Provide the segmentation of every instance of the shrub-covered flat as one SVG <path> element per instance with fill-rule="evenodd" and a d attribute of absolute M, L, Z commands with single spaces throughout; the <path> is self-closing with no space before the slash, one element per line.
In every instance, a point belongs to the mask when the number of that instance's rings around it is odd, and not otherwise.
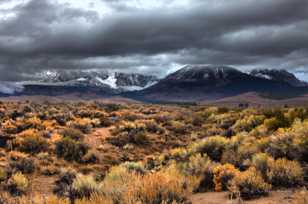
<path fill-rule="evenodd" d="M 308 108 L 235 108 L 231 109 L 218 107 L 138 104 L 109 104 L 98 102 L 35 103 L 28 102 L 0 102 L 0 135 L 0 203 L 59 203 L 158 204 L 191 203 L 198 196 L 218 192 L 224 192 L 228 199 L 243 201 L 261 199 L 281 190 L 293 191 L 290 202 L 301 204 L 308 203 L 308 194 L 305 189 L 308 183 Z"/>

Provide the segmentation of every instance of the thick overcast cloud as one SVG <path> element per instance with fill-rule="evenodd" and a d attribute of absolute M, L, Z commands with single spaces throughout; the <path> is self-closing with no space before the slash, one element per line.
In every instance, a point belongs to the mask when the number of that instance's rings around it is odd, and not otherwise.
<path fill-rule="evenodd" d="M 308 0 L 302 0 L 191 0 L 61 0 L 0 0 L 0 80 L 19 80 L 30 74 L 48 69 L 113 69 L 127 71 L 141 72 L 162 75 L 174 70 L 185 64 L 229 64 L 245 70 L 257 67 L 282 68 L 301 73 L 308 72 Z"/>

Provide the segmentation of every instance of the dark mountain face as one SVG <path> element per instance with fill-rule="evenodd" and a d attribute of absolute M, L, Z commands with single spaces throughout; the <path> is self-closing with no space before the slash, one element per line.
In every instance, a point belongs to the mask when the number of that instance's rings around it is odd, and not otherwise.
<path fill-rule="evenodd" d="M 214 100 L 249 92 L 256 92 L 263 95 L 278 98 L 297 96 L 306 92 L 304 88 L 292 86 L 292 85 L 284 81 L 272 80 L 255 76 L 241 72 L 232 67 L 224 66 L 202 65 L 189 65 L 174 73 L 168 76 L 155 85 L 138 93 L 136 96 L 144 100 L 153 101 L 187 101 L 210 100 Z"/>
<path fill-rule="evenodd" d="M 308 86 L 308 83 L 301 81 L 298 79 L 297 79 L 295 75 L 285 70 L 269 69 L 254 69 L 256 70 L 252 70 L 250 74 L 253 76 L 260 77 L 258 78 L 263 78 L 276 81 L 285 82 L 291 85 L 291 86 L 300 87 Z"/>

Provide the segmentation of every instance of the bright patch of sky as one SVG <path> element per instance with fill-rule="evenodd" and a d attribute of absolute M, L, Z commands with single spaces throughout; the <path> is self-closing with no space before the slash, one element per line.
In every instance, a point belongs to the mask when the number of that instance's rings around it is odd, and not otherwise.
<path fill-rule="evenodd" d="M 26 4 L 29 0 L 22 0 L 2 1 L 0 0 L 0 21 L 3 20 L 7 20 L 16 16 L 15 12 L 12 9 L 18 5 L 22 4 Z"/>
<path fill-rule="evenodd" d="M 91 10 L 95 11 L 99 14 L 100 18 L 106 14 L 111 14 L 115 12 L 119 12 L 120 11 L 116 11 L 114 5 L 117 4 L 121 5 L 122 7 L 133 8 L 143 10 L 154 10 L 162 8 L 164 9 L 171 8 L 181 8 L 179 7 L 185 8 L 185 6 L 187 6 L 192 2 L 189 0 L 121 0 L 117 1 L 109 0 L 95 0 L 97 1 L 91 0 L 53 0 L 59 2 L 64 3 L 68 3 L 71 7 L 76 8 L 87 10 Z"/>

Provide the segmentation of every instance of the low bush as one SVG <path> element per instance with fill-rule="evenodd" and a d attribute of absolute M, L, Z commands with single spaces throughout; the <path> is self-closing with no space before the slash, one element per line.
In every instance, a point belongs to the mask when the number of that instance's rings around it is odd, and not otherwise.
<path fill-rule="evenodd" d="M 148 136 L 147 137 L 146 132 L 142 131 L 141 131 L 134 133 L 130 133 L 129 136 L 129 142 L 135 144 L 140 145 L 144 145 L 149 144 L 150 140 Z"/>
<path fill-rule="evenodd" d="M 65 129 L 61 131 L 61 135 L 64 137 L 67 137 L 77 141 L 80 141 L 84 139 L 84 135 L 83 134 L 80 130 L 73 128 L 65 128 Z"/>
<path fill-rule="evenodd" d="M 238 173 L 236 175 L 233 179 L 230 184 L 231 184 L 229 189 L 232 195 L 235 196 L 239 196 L 245 199 L 250 199 L 262 196 L 268 195 L 269 191 L 272 187 L 264 181 L 260 173 L 253 167 L 251 168 L 250 168 L 244 172 Z"/>
<path fill-rule="evenodd" d="M 7 171 L 3 168 L 0 168 L 0 182 L 5 181 L 7 179 L 8 175 Z"/>
<path fill-rule="evenodd" d="M 170 124 L 171 125 L 167 127 L 169 131 L 172 131 L 177 134 L 185 134 L 187 131 L 187 127 L 184 123 L 177 121 L 171 121 Z"/>
<path fill-rule="evenodd" d="M 77 129 L 81 131 L 86 134 L 91 132 L 92 126 L 93 128 L 91 120 L 87 118 L 76 118 L 75 120 L 70 122 L 69 125 L 69 127 Z"/>
<path fill-rule="evenodd" d="M 146 129 L 148 132 L 160 134 L 164 133 L 164 129 L 154 120 L 150 120 L 145 122 Z"/>
<path fill-rule="evenodd" d="M 228 139 L 225 138 L 221 136 L 212 136 L 214 137 L 209 137 L 200 142 L 193 144 L 191 148 L 191 151 L 197 153 L 201 153 L 201 155 L 206 154 L 213 160 L 216 161 L 220 161 L 223 153 L 228 143 Z"/>
<path fill-rule="evenodd" d="M 214 177 L 215 191 L 224 191 L 228 190 L 229 183 L 236 175 L 236 174 L 240 172 L 232 165 L 230 164 L 227 164 L 223 165 L 219 165 L 216 167 L 214 169 L 213 174 L 214 172 Z"/>
<path fill-rule="evenodd" d="M 283 113 L 278 114 L 276 117 L 274 117 L 267 119 L 264 120 L 264 124 L 270 132 L 271 131 L 275 131 L 279 128 L 283 128 L 288 127 L 291 125 L 290 121 L 285 117 Z"/>
<path fill-rule="evenodd" d="M 121 165 L 125 168 L 131 173 L 143 174 L 145 173 L 145 169 L 143 165 L 141 164 L 143 163 L 138 162 L 140 163 L 134 162 L 125 162 L 125 163 Z"/>
<path fill-rule="evenodd" d="M 15 196 L 19 196 L 26 193 L 28 189 L 29 185 L 28 179 L 21 173 L 19 172 L 17 173 L 12 175 L 10 179 L 8 181 L 7 188 L 10 193 Z"/>
<path fill-rule="evenodd" d="M 54 166 L 45 166 L 47 167 L 43 167 L 41 171 L 42 174 L 46 176 L 51 176 L 56 175 L 60 173 L 58 168 Z"/>
<path fill-rule="evenodd" d="M 82 198 L 90 198 L 91 196 L 92 195 L 97 194 L 101 192 L 100 186 L 95 180 L 92 176 L 87 176 L 79 174 L 78 174 L 74 180 L 72 184 L 71 192 L 72 196 L 71 197 L 75 199 Z"/>
<path fill-rule="evenodd" d="M 11 160 L 9 164 L 13 171 L 17 172 L 21 172 L 25 174 L 29 174 L 34 172 L 35 168 L 36 167 L 33 159 L 29 158 L 20 158 L 16 160 Z"/>
<path fill-rule="evenodd" d="M 112 203 L 124 203 L 124 195 L 127 190 L 131 184 L 137 182 L 137 178 L 134 174 L 129 172 L 125 167 L 121 166 L 116 166 L 111 168 L 109 172 L 106 176 L 104 180 L 101 185 L 101 189 L 104 195 L 109 198 L 114 202 Z"/>
<path fill-rule="evenodd" d="M 253 166 L 262 174 L 263 178 L 266 178 L 266 176 L 268 168 L 268 163 L 270 159 L 272 159 L 268 154 L 264 153 L 258 153 L 254 155 L 253 154 L 252 161 L 252 166 Z"/>
<path fill-rule="evenodd" d="M 125 203 L 145 203 L 149 204 L 168 203 L 182 203 L 186 200 L 185 196 L 186 196 L 188 190 L 184 188 L 185 186 L 185 179 L 176 169 L 172 168 L 165 171 L 156 172 L 152 174 L 148 174 L 142 177 L 137 175 L 137 182 L 132 183 L 127 190 L 124 196 Z"/>
<path fill-rule="evenodd" d="M 81 162 L 83 157 L 87 154 L 89 147 L 85 144 L 81 142 L 78 142 L 66 137 L 66 138 L 61 139 L 60 141 L 56 143 L 56 153 L 58 157 L 61 157 L 69 161 L 74 161 Z"/>
<path fill-rule="evenodd" d="M 283 159 L 273 160 L 274 159 L 269 160 L 268 165 L 267 177 L 269 181 L 273 186 L 278 187 L 289 187 L 296 186 L 302 184 L 303 180 L 303 170 L 299 163 L 295 161 L 291 161 L 284 158 Z"/>
<path fill-rule="evenodd" d="M 46 140 L 42 137 L 38 135 L 31 135 L 33 136 L 28 136 L 23 138 L 19 141 L 19 145 L 18 148 L 20 151 L 32 154 L 36 154 L 40 152 L 43 152 L 48 150 L 48 144 Z"/>
<path fill-rule="evenodd" d="M 177 148 L 170 150 L 169 156 L 171 160 L 172 159 L 178 161 L 187 161 L 190 155 L 190 153 L 184 148 Z"/>
<path fill-rule="evenodd" d="M 146 127 L 143 123 L 135 122 L 137 123 L 129 122 L 125 122 L 115 128 L 112 133 L 114 135 L 111 137 L 107 137 L 107 141 L 116 146 L 122 147 L 129 143 L 135 144 L 138 145 L 145 145 L 150 143 L 150 140 L 148 136 L 147 137 Z"/>
<path fill-rule="evenodd" d="M 72 197 L 73 199 L 73 195 L 71 195 L 71 187 L 73 183 L 77 173 L 74 170 L 70 169 L 62 169 L 60 172 L 58 179 L 55 182 L 55 186 L 53 190 L 54 193 L 61 197 Z"/>
<path fill-rule="evenodd" d="M 244 131 L 249 132 L 253 129 L 259 125 L 263 123 L 264 119 L 265 119 L 264 116 L 258 115 L 249 115 L 241 119 L 237 120 L 235 124 L 234 124 L 232 128 L 237 132 L 239 132 Z"/>
<path fill-rule="evenodd" d="M 267 146 L 266 152 L 271 155 L 275 158 L 280 158 L 285 157 L 289 159 L 298 159 L 300 156 L 298 145 L 295 145 L 294 141 L 295 139 L 294 135 L 286 132 L 281 132 L 283 133 L 279 133 L 271 135 L 269 138 L 268 148 Z"/>
<path fill-rule="evenodd" d="M 196 176 L 200 177 L 203 176 L 204 172 L 205 172 L 209 165 L 211 165 L 211 162 L 207 155 L 205 155 L 201 156 L 201 154 L 197 154 L 189 157 L 188 161 L 184 162 L 177 162 L 177 167 L 181 173 L 187 176 Z"/>
<path fill-rule="evenodd" d="M 96 153 L 92 152 L 88 152 L 88 153 L 84 155 L 82 159 L 82 163 L 84 163 L 89 164 L 89 163 L 93 164 L 99 162 L 99 159 Z"/>
<path fill-rule="evenodd" d="M 213 191 L 215 187 L 214 180 L 214 170 L 218 164 L 210 162 L 210 163 L 207 164 L 209 165 L 205 165 L 202 173 L 199 179 L 198 185 L 197 185 L 195 189 L 193 189 L 194 192 L 198 192 Z"/>

